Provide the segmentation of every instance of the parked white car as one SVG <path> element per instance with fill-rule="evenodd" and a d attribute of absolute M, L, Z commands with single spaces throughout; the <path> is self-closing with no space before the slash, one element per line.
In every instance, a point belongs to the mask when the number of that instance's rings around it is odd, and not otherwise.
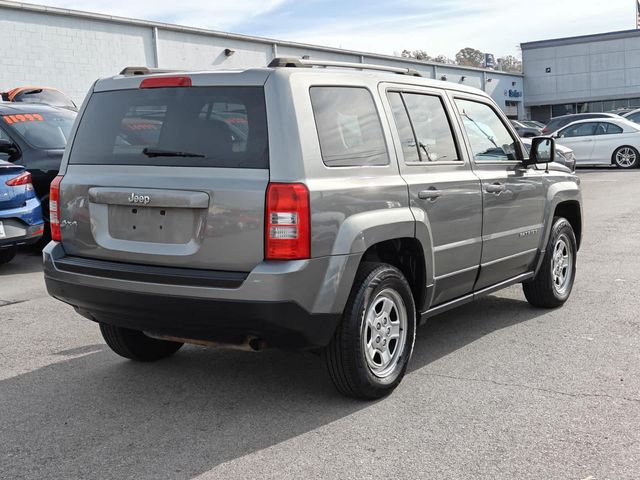
<path fill-rule="evenodd" d="M 552 135 L 558 143 L 573 150 L 577 165 L 615 165 L 621 168 L 630 168 L 637 167 L 640 163 L 640 125 L 623 118 L 616 119 L 612 118 L 599 118 L 576 121 L 556 131 Z"/>

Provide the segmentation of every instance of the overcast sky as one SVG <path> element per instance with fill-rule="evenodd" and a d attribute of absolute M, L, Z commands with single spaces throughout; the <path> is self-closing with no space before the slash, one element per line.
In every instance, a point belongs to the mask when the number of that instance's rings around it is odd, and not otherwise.
<path fill-rule="evenodd" d="M 635 0 L 385 0 L 181 0 L 132 1 L 128 0 L 35 0 L 34 3 L 207 28 L 245 34 L 387 54 L 414 49 L 426 50 L 430 55 L 444 54 L 451 57 L 461 48 L 469 46 L 500 56 L 509 54 L 519 55 L 518 46 L 520 42 L 635 28 Z"/>

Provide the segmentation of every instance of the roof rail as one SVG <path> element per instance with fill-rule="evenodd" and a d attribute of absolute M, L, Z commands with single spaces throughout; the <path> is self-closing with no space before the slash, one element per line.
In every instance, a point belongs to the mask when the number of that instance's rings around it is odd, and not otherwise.
<path fill-rule="evenodd" d="M 275 57 L 267 66 L 271 68 L 290 67 L 294 68 L 329 67 L 348 68 L 383 71 L 406 75 L 421 77 L 422 75 L 416 70 L 410 68 L 400 67 L 393 67 L 389 66 L 363 63 L 347 62 L 323 60 L 318 60 L 304 59 L 292 57 Z"/>
<path fill-rule="evenodd" d="M 166 73 L 172 73 L 181 71 L 185 70 L 171 69 L 151 68 L 144 66 L 126 66 L 120 73 L 120 75 L 130 76 L 141 75 L 157 74 Z"/>

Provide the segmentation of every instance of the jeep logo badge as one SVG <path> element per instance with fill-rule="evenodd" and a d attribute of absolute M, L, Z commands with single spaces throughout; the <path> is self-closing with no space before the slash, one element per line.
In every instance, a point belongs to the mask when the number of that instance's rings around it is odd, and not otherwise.
<path fill-rule="evenodd" d="M 146 195 L 139 195 L 132 192 L 130 196 L 129 196 L 127 200 L 131 203 L 141 204 L 146 205 L 150 203 L 150 196 Z"/>

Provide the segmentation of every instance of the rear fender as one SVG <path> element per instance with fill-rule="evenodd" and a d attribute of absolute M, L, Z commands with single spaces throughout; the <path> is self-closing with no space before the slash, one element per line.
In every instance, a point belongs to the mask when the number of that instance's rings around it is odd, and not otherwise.
<path fill-rule="evenodd" d="M 349 261 L 340 265 L 341 272 L 335 271 L 335 277 L 339 279 L 337 287 L 334 282 L 325 282 L 321 292 L 318 296 L 318 302 L 325 298 L 335 298 L 334 308 L 338 311 L 343 310 L 352 287 L 355 276 L 363 254 L 373 245 L 386 241 L 401 238 L 417 238 L 421 243 L 425 260 L 425 264 L 427 292 L 427 306 L 430 302 L 429 293 L 433 284 L 433 254 L 431 233 L 427 227 L 428 223 L 413 214 L 424 216 L 424 212 L 418 209 L 413 210 L 408 207 L 369 211 L 356 214 L 349 217 L 343 222 L 338 232 L 331 254 L 335 256 L 344 255 L 349 255 Z"/>

